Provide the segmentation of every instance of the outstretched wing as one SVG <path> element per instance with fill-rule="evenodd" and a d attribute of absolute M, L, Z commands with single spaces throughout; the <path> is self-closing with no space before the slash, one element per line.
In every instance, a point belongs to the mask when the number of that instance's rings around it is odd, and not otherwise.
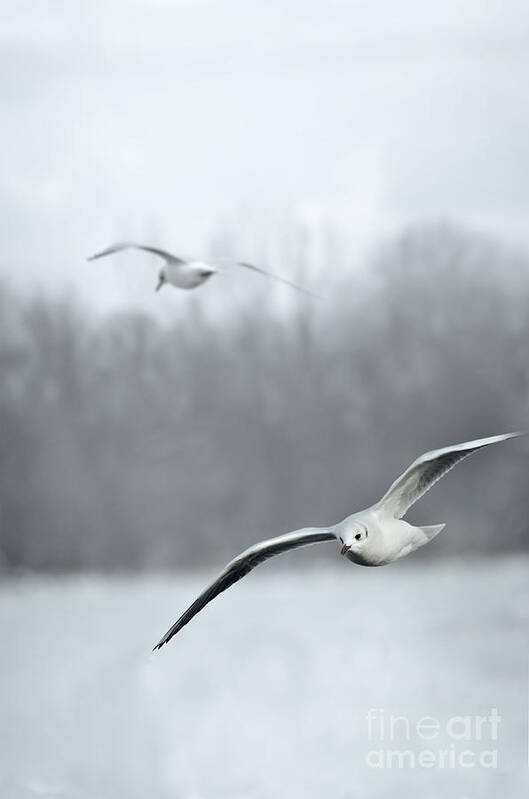
<path fill-rule="evenodd" d="M 290 550 L 325 541 L 333 540 L 337 537 L 329 530 L 322 528 L 307 528 L 279 536 L 259 543 L 246 550 L 231 561 L 213 583 L 207 587 L 167 632 L 155 646 L 154 650 L 159 649 L 165 644 L 200 611 L 217 596 L 243 577 L 261 563 L 270 558 Z"/>
<path fill-rule="evenodd" d="M 291 287 L 298 291 L 314 298 L 321 299 L 320 296 L 298 285 L 287 279 L 269 272 L 252 264 L 245 262 L 237 262 L 238 265 L 261 274 Z"/>
<path fill-rule="evenodd" d="M 245 268 L 265 276 L 289 286 L 298 291 L 314 298 L 321 299 L 320 296 L 296 284 L 289 280 L 247 262 L 238 261 L 227 258 L 218 258 L 216 259 L 208 259 L 209 262 L 223 266 L 231 265 Z"/>
<path fill-rule="evenodd" d="M 109 255 L 128 249 L 136 249 L 148 252 L 159 256 L 173 263 L 185 263 L 184 260 L 164 250 L 157 248 L 130 242 L 124 242 L 120 243 L 116 243 L 101 251 L 87 258 L 88 261 L 92 261 L 105 256 Z"/>
<path fill-rule="evenodd" d="M 378 504 L 385 512 L 397 518 L 402 518 L 410 507 L 421 497 L 439 480 L 459 462 L 475 451 L 489 445 L 507 440 L 525 434 L 517 432 L 471 441 L 459 444 L 425 453 L 412 463 L 410 467 L 394 482 Z"/>

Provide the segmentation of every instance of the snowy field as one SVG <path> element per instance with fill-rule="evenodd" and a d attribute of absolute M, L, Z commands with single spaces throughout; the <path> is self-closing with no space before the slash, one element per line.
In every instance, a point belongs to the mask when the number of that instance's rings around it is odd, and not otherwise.
<path fill-rule="evenodd" d="M 375 797 L 478 799 L 526 796 L 529 785 L 527 755 L 529 561 L 520 559 L 495 561 L 446 562 L 434 565 L 398 564 L 386 569 L 338 568 L 334 571 L 277 571 L 267 566 L 220 597 L 162 651 L 151 655 L 150 648 L 211 576 L 32 578 L 4 582 L 0 589 L 0 629 L 2 641 L 0 700 L 0 795 L 4 799 L 47 796 L 74 799 L 153 799 L 169 797 L 188 799 Z M 497 752 L 497 769 L 480 765 L 462 767 L 409 765 L 378 768 L 367 765 L 388 749 L 418 753 L 425 748 L 457 754 L 468 749 L 476 759 L 485 750 Z M 424 741 L 402 721 L 396 724 L 393 742 L 381 741 L 379 724 L 368 739 L 367 713 L 375 717 L 405 716 L 411 725 L 424 716 L 436 717 L 440 726 L 437 739 Z M 454 716 L 488 715 L 495 707 L 501 717 L 496 741 L 485 724 L 481 740 L 458 740 L 468 721 L 459 720 L 447 731 L 446 726 Z"/>

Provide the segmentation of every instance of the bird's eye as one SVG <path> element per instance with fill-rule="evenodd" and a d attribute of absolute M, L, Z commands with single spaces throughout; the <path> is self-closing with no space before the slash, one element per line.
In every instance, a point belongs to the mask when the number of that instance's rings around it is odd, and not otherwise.
<path fill-rule="evenodd" d="M 361 540 L 361 534 L 359 533 L 358 532 L 355 536 L 355 538 L 357 541 Z"/>

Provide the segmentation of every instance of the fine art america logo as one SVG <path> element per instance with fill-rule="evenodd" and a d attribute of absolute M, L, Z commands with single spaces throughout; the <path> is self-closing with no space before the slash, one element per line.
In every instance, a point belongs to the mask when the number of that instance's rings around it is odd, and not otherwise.
<path fill-rule="evenodd" d="M 433 769 L 473 769 L 477 768 L 496 769 L 498 764 L 497 740 L 501 717 L 495 707 L 486 715 L 459 715 L 442 719 L 431 716 L 424 716 L 414 719 L 401 715 L 389 715 L 382 709 L 370 709 L 366 717 L 368 739 L 371 747 L 365 758 L 367 766 L 374 769 Z"/>

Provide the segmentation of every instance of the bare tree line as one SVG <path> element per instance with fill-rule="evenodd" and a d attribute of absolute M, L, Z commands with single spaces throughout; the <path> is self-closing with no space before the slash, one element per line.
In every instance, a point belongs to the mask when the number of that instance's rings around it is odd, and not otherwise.
<path fill-rule="evenodd" d="M 529 259 L 480 236 L 442 225 L 410 229 L 377 249 L 361 280 L 357 272 L 344 277 L 337 291 L 318 307 L 304 302 L 278 314 L 265 293 L 221 323 L 200 315 L 200 297 L 192 297 L 195 316 L 164 326 L 137 312 L 97 321 L 74 302 L 46 297 L 21 297 L 4 283 L 0 297 L 0 558 L 5 568 L 67 569 L 167 568 L 217 564 L 259 538 L 305 525 L 332 522 L 376 500 L 403 467 L 424 450 L 465 439 L 529 426 Z M 527 460 L 518 451 L 507 458 L 477 459 L 442 490 L 423 500 L 413 517 L 425 523 L 450 522 L 453 532 L 440 536 L 435 555 L 477 547 L 484 552 L 528 548 Z M 337 256 L 330 238 L 319 257 L 325 266 Z"/>

